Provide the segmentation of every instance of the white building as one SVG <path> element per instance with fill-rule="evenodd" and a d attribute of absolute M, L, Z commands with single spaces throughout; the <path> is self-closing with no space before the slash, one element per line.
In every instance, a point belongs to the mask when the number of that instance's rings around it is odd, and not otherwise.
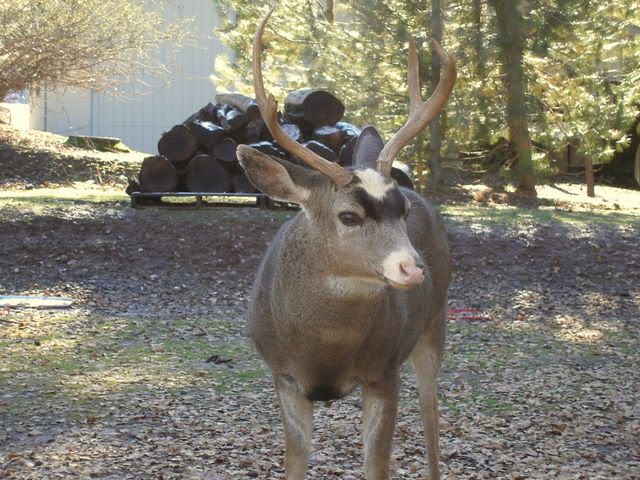
<path fill-rule="evenodd" d="M 192 18 L 194 35 L 188 46 L 181 49 L 174 60 L 167 63 L 171 70 L 169 79 L 145 78 L 151 85 L 143 95 L 118 96 L 87 91 L 67 90 L 63 92 L 46 91 L 32 101 L 31 113 L 29 121 L 29 127 L 64 135 L 85 135 L 118 137 L 129 147 L 143 152 L 156 153 L 157 142 L 163 132 L 168 130 L 214 99 L 215 89 L 209 77 L 213 72 L 215 57 L 225 51 L 214 33 L 218 21 L 215 0 L 177 0 L 167 3 L 164 9 L 165 18 L 169 22 L 182 18 Z M 160 58 L 165 62 L 171 50 L 167 47 L 159 52 Z"/>

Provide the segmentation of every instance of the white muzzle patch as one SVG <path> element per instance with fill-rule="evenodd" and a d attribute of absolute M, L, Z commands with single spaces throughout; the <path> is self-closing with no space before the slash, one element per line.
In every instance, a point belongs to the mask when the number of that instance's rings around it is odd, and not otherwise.
<path fill-rule="evenodd" d="M 424 270 L 416 264 L 416 255 L 408 249 L 403 249 L 392 252 L 388 255 L 383 262 L 383 275 L 386 281 L 392 286 L 396 288 L 409 288 L 418 284 L 424 280 Z"/>

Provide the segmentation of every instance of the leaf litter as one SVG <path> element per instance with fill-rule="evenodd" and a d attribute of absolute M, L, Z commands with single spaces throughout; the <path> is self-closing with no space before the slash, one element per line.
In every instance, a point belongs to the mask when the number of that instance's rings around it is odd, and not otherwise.
<path fill-rule="evenodd" d="M 107 479 L 221 479 L 282 478 L 283 438 L 277 403 L 268 373 L 243 335 L 243 319 L 253 274 L 264 248 L 286 214 L 221 210 L 201 212 L 132 211 L 119 206 L 55 206 L 37 216 L 16 212 L 3 220 L 0 232 L 0 270 L 0 290 L 6 294 L 61 295 L 76 299 L 75 307 L 66 312 L 0 310 L 0 347 L 0 479 L 102 478 Z M 454 258 L 447 351 L 440 384 L 441 406 L 441 468 L 444 479 L 634 479 L 640 476 L 639 346 L 640 275 L 639 224 L 599 222 L 584 224 L 550 221 L 484 221 L 450 214 L 446 216 Z M 313 451 L 308 479 L 363 479 L 359 397 L 355 393 L 344 400 L 316 406 Z M 425 456 L 415 383 L 409 368 L 403 370 L 403 387 L 393 454 L 393 479 L 426 479 Z"/>

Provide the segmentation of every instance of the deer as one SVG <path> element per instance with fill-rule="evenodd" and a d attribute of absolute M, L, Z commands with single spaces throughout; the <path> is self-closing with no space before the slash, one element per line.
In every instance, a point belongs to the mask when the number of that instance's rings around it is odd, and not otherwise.
<path fill-rule="evenodd" d="M 327 160 L 288 137 L 279 124 L 276 99 L 265 91 L 262 73 L 262 37 L 273 8 L 260 20 L 254 37 L 252 69 L 255 94 L 262 117 L 276 142 L 311 168 L 266 155 L 244 144 L 236 148 L 240 165 L 254 186 L 272 199 L 300 205 L 300 212 L 283 224 L 268 247 L 257 272 L 248 308 L 247 333 L 270 370 L 279 402 L 285 440 L 284 468 L 286 480 L 303 480 L 307 474 L 312 440 L 314 402 L 338 400 L 361 388 L 365 479 L 372 480 L 390 479 L 392 442 L 397 418 L 401 365 L 409 358 L 416 374 L 421 416 L 425 434 L 429 479 L 439 480 L 439 431 L 437 383 L 445 343 L 450 255 L 444 223 L 431 204 L 413 190 L 399 187 L 390 176 L 393 159 L 402 148 L 437 116 L 452 92 L 456 77 L 455 61 L 435 40 L 431 41 L 441 63 L 440 81 L 428 101 L 421 100 L 417 46 L 409 35 L 408 66 L 409 118 L 386 144 L 373 126 L 364 127 L 356 142 L 353 167 L 347 168 Z"/>

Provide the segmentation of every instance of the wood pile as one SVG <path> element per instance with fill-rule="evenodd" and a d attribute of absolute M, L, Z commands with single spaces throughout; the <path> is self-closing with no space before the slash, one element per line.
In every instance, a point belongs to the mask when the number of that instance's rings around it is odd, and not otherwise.
<path fill-rule="evenodd" d="M 216 95 L 216 104 L 209 103 L 184 121 L 163 134 L 158 143 L 158 155 L 145 158 L 142 164 L 137 182 L 130 184 L 128 191 L 163 192 L 258 193 L 242 171 L 236 156 L 237 144 L 246 144 L 269 155 L 285 159 L 297 164 L 304 165 L 300 160 L 284 151 L 274 140 L 262 119 L 255 100 L 237 93 Z M 344 166 L 351 166 L 353 149 L 361 129 L 342 120 L 345 108 L 341 101 L 325 90 L 308 89 L 290 92 L 285 100 L 283 113 L 279 112 L 279 121 L 288 135 L 323 157 Z M 402 170 L 394 169 L 394 176 L 401 176 L 403 185 L 411 184 L 411 179 Z"/>

